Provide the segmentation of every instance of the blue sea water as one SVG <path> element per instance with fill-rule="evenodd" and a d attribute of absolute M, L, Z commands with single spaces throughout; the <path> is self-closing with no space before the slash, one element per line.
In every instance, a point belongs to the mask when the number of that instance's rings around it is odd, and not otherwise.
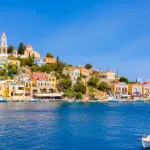
<path fill-rule="evenodd" d="M 77 103 L 67 103 L 54 102 L 50 103 L 12 103 L 0 104 L 0 150 L 139 150 L 143 149 L 141 145 L 141 141 L 137 140 L 137 134 L 149 133 L 150 129 L 150 103 L 107 103 L 87 103 L 83 104 Z"/>

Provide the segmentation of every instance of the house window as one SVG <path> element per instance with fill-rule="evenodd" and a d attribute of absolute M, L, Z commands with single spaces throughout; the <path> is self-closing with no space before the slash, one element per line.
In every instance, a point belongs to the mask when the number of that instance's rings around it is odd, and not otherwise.
<path fill-rule="evenodd" d="M 18 87 L 19 90 L 24 90 L 24 87 Z"/>

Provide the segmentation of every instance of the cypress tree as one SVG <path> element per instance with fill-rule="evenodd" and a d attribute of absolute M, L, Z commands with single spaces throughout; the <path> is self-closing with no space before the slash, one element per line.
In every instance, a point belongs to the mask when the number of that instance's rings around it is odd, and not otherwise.
<path fill-rule="evenodd" d="M 12 53 L 14 49 L 14 47 L 10 45 L 9 47 L 8 45 L 7 52 L 8 54 L 12 54 Z"/>
<path fill-rule="evenodd" d="M 23 55 L 24 53 L 25 47 L 22 41 L 19 45 L 18 50 L 18 54 Z"/>
<path fill-rule="evenodd" d="M 57 55 L 57 63 L 59 61 L 59 57 Z"/>

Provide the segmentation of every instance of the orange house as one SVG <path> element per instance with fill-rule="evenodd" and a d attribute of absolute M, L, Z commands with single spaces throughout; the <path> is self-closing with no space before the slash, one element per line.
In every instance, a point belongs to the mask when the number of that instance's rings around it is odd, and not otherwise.
<path fill-rule="evenodd" d="M 44 63 L 45 62 L 48 64 L 52 63 L 56 63 L 56 59 L 55 58 L 51 58 L 45 57 L 44 59 Z"/>
<path fill-rule="evenodd" d="M 32 77 L 31 75 L 31 79 L 36 81 L 37 80 L 47 80 L 48 78 L 48 74 L 43 72 L 33 72 Z"/>

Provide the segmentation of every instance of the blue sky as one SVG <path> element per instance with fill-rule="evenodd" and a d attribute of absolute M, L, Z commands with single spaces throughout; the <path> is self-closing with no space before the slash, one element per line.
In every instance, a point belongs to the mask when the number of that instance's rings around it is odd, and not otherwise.
<path fill-rule="evenodd" d="M 19 42 L 23 41 L 26 44 L 31 44 L 35 50 L 40 52 L 43 57 L 48 52 L 54 53 L 54 56 L 59 56 L 61 60 L 74 65 L 83 65 L 90 62 L 93 66 L 102 70 L 106 70 L 107 63 L 110 70 L 116 71 L 119 67 L 119 75 L 128 77 L 131 81 L 137 78 L 150 79 L 150 18 L 149 20 L 150 12 L 150 0 L 41 0 L 27 0 L 23 1 L 17 0 L 8 0 L 6 1 L 1 1 L 0 8 L 0 32 L 4 31 L 6 33 L 9 45 L 14 45 L 17 49 Z"/>

